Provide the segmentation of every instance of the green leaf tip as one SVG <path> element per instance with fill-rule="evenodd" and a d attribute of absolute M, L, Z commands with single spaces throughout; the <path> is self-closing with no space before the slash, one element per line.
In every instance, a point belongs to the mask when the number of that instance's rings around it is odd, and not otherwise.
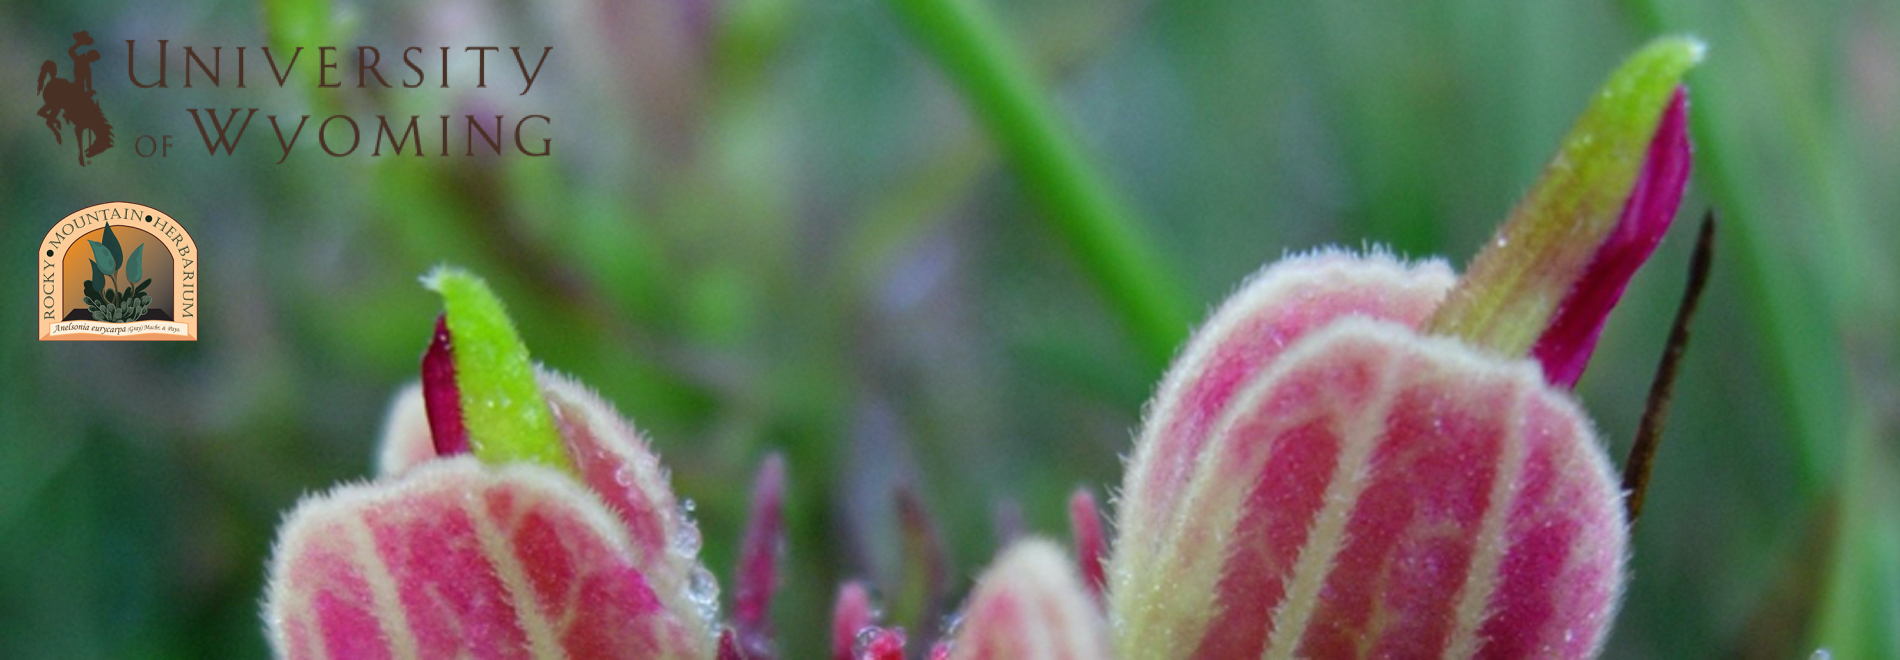
<path fill-rule="evenodd" d="M 128 283 L 136 283 L 143 280 L 142 258 L 143 244 L 136 247 L 127 259 L 125 267 Z"/>
<path fill-rule="evenodd" d="M 548 405 L 540 389 L 529 353 L 506 313 L 503 304 L 481 278 L 461 268 L 441 265 L 422 278 L 424 285 L 442 296 L 453 349 L 453 358 L 462 412 L 473 454 L 488 463 L 531 462 L 572 471 L 572 464 L 564 449 Z"/>
<path fill-rule="evenodd" d="M 88 241 L 94 254 L 94 266 L 100 274 L 110 276 L 118 271 L 119 263 L 117 259 L 109 249 L 97 241 Z"/>
<path fill-rule="evenodd" d="M 1609 77 L 1571 129 L 1536 184 L 1513 209 L 1504 224 L 1470 264 L 1466 273 L 1425 326 L 1431 332 L 1454 336 L 1505 355 L 1526 355 L 1615 226 L 1644 166 L 1650 144 L 1686 73 L 1702 59 L 1706 49 L 1702 41 L 1685 35 L 1654 39 L 1622 63 Z"/>
<path fill-rule="evenodd" d="M 103 227 L 102 243 L 112 256 L 112 263 L 116 266 L 111 270 L 116 271 L 117 267 L 125 265 L 125 256 L 122 249 L 122 245 L 109 223 Z M 113 274 L 109 270 L 108 275 Z"/>

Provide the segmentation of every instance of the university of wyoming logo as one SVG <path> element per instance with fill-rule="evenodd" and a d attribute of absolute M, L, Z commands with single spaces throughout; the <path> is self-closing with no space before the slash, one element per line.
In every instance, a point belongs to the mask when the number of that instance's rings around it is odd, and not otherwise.
<path fill-rule="evenodd" d="M 114 201 L 82 209 L 56 223 L 40 245 L 37 314 L 41 340 L 166 340 L 195 341 L 198 337 L 198 265 L 200 256 L 193 240 L 176 219 L 148 206 Z"/>
<path fill-rule="evenodd" d="M 97 49 L 80 50 L 94 46 L 94 40 L 85 30 L 73 34 L 75 43 L 67 49 L 72 61 L 72 80 L 67 80 L 58 76 L 58 64 L 53 60 L 44 61 L 38 74 L 37 91 L 44 103 L 37 113 L 42 117 L 58 142 L 63 142 L 62 120 L 71 127 L 80 165 L 85 166 L 90 159 L 104 152 L 113 145 L 112 129 L 97 102 L 92 84 L 91 65 L 102 57 Z"/>

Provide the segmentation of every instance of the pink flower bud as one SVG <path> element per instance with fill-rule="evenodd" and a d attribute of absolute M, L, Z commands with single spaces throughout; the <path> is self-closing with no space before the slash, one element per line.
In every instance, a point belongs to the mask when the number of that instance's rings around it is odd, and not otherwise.
<path fill-rule="evenodd" d="M 712 637 L 695 610 L 673 608 L 639 568 L 639 552 L 615 515 L 597 499 L 557 471 L 534 465 L 491 466 L 466 457 L 432 461 L 391 482 L 346 486 L 304 502 L 288 517 L 273 558 L 265 611 L 270 638 L 280 657 L 357 659 L 421 657 L 529 658 L 705 658 Z"/>
<path fill-rule="evenodd" d="M 457 649 L 484 648 L 495 640 L 535 640 L 538 617 L 561 622 L 552 645 L 514 644 L 533 656 L 495 652 L 498 657 L 562 657 L 545 653 L 557 648 L 568 657 L 704 658 L 713 652 L 717 585 L 697 560 L 699 532 L 680 507 L 646 441 L 597 395 L 562 377 L 541 370 L 535 375 L 572 473 L 524 464 L 483 464 L 470 457 L 436 458 L 422 388 L 411 386 L 397 396 L 385 428 L 378 482 L 348 487 L 302 502 L 281 528 L 267 605 L 273 643 L 282 657 L 299 658 L 440 657 L 455 655 Z M 527 580 L 551 580 L 566 591 L 531 600 L 515 574 Z M 626 593 L 587 586 L 594 575 L 610 575 Z M 514 508 L 474 507 L 485 499 L 514 504 Z M 404 656 L 405 649 L 421 649 L 421 656 Z"/>
<path fill-rule="evenodd" d="M 950 660 L 1088 660 L 1109 658 L 1108 632 L 1101 614 L 1064 552 L 1048 541 L 1030 540 L 1013 545 L 980 577 L 964 611 L 959 628 L 948 646 Z"/>
<path fill-rule="evenodd" d="M 619 517 L 633 544 L 639 568 L 672 610 L 693 612 L 695 622 L 708 631 L 714 630 L 718 592 L 717 582 L 697 559 L 701 538 L 699 530 L 674 495 L 666 473 L 647 441 L 602 398 L 578 383 L 541 369 L 536 376 L 552 413 L 563 447 L 581 482 Z"/>
<path fill-rule="evenodd" d="M 875 622 L 868 593 L 863 584 L 853 581 L 845 584 L 841 589 L 834 607 L 832 629 L 832 660 L 853 660 L 859 634 L 872 627 Z"/>
<path fill-rule="evenodd" d="M 1161 539 L 1128 534 L 1126 524 L 1141 524 L 1173 506 L 1216 418 L 1242 386 L 1268 368 L 1296 339 L 1345 315 L 1359 315 L 1415 325 L 1428 317 L 1455 280 L 1450 267 L 1437 260 L 1409 266 L 1382 254 L 1361 257 L 1334 250 L 1280 260 L 1252 277 L 1215 312 L 1184 349 L 1163 380 L 1150 406 L 1118 507 L 1121 530 L 1118 560 L 1140 562 Z"/>
<path fill-rule="evenodd" d="M 1443 265 L 1403 266 L 1389 258 L 1325 254 L 1282 261 L 1254 279 L 1217 312 L 1175 363 L 1152 406 L 1126 478 L 1110 578 L 1110 601 L 1123 658 L 1325 657 L 1399 655 L 1585 658 L 1601 646 L 1620 589 L 1626 533 L 1613 478 L 1589 424 L 1566 393 L 1550 387 L 1533 361 L 1499 357 L 1449 338 L 1423 336 L 1415 331 L 1451 282 Z"/>

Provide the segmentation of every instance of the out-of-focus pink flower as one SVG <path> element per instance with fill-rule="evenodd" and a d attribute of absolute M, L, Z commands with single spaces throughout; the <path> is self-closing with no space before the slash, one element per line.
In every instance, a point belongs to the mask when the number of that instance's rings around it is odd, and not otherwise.
<path fill-rule="evenodd" d="M 957 634 L 947 647 L 947 657 L 953 660 L 1010 660 L 1027 658 L 1082 659 L 1109 657 L 1108 634 L 1101 610 L 1088 595 L 1074 565 L 1055 544 L 1040 540 L 1027 540 L 1012 544 L 980 578 L 963 612 Z"/>
<path fill-rule="evenodd" d="M 862 584 L 854 581 L 846 583 L 841 589 L 834 607 L 833 616 L 831 659 L 836 660 L 854 660 L 860 632 L 872 628 L 875 621 L 869 594 Z"/>

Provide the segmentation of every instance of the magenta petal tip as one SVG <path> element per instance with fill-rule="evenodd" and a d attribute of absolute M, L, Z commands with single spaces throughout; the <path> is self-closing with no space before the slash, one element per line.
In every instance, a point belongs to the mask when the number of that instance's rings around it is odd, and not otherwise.
<path fill-rule="evenodd" d="M 1069 515 L 1079 570 L 1085 586 L 1099 603 L 1106 580 L 1103 559 L 1106 553 L 1106 545 L 1099 511 L 1094 498 L 1087 488 L 1076 490 L 1069 503 Z"/>
<path fill-rule="evenodd" d="M 1573 388 L 1585 369 L 1610 311 L 1621 297 L 1635 271 L 1647 261 L 1673 222 L 1687 183 L 1692 164 L 1692 149 L 1687 130 L 1687 89 L 1678 86 L 1660 121 L 1643 165 L 1616 224 L 1560 306 L 1554 318 L 1532 348 L 1532 356 L 1543 366 L 1548 380 L 1559 388 Z"/>
<path fill-rule="evenodd" d="M 832 628 L 832 660 L 853 660 L 859 634 L 874 625 L 874 617 L 868 592 L 862 583 L 854 581 L 845 584 L 841 589 L 834 608 Z"/>
<path fill-rule="evenodd" d="M 778 553 L 784 538 L 783 503 L 785 484 L 785 470 L 783 456 L 773 453 L 760 470 L 755 483 L 750 517 L 744 539 L 736 579 L 734 624 L 737 628 L 738 640 L 748 659 L 759 660 L 772 657 L 771 600 L 776 587 Z"/>
<path fill-rule="evenodd" d="M 438 315 L 432 339 L 421 364 L 422 382 L 428 421 L 437 455 L 444 456 L 468 453 L 470 448 L 461 408 L 459 387 L 456 378 L 451 335 L 446 323 L 446 314 Z"/>
<path fill-rule="evenodd" d="M 726 628 L 721 631 L 718 641 L 716 653 L 717 660 L 752 660 L 740 650 L 740 648 L 736 633 L 730 628 Z"/>

